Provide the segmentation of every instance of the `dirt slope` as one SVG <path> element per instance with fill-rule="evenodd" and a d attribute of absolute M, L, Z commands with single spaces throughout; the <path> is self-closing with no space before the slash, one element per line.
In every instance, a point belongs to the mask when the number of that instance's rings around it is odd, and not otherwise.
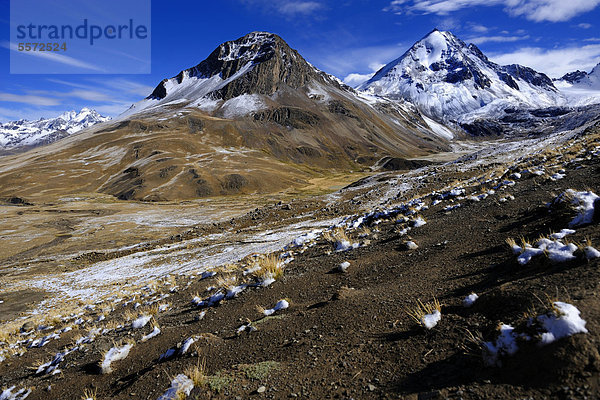
<path fill-rule="evenodd" d="M 209 286 L 222 286 L 224 277 L 238 276 L 238 283 L 253 280 L 236 269 L 207 278 L 177 276 L 174 281 L 158 282 L 156 294 L 136 298 L 126 307 L 118 307 L 100 324 L 88 322 L 77 331 L 66 332 L 40 349 L 35 348 L 0 364 L 0 385 L 34 388 L 28 399 L 80 399 L 85 389 L 97 392 L 97 399 L 156 399 L 168 389 L 172 378 L 203 360 L 208 378 L 206 386 L 193 388 L 188 399 L 271 398 L 346 398 L 475 399 L 490 398 L 581 399 L 598 397 L 600 318 L 598 259 L 588 260 L 582 255 L 566 263 L 550 263 L 543 255 L 526 265 L 520 265 L 504 240 L 522 237 L 530 241 L 567 227 L 577 212 L 562 204 L 550 209 L 545 205 L 567 189 L 600 191 L 598 147 L 597 136 L 590 136 L 583 148 L 576 146 L 519 161 L 513 170 L 498 174 L 492 182 L 468 180 L 470 176 L 490 177 L 492 169 L 468 171 L 460 178 L 467 193 L 446 197 L 445 201 L 418 212 L 428 223 L 403 234 L 402 214 L 365 219 L 371 230 L 349 231 L 352 242 L 363 243 L 357 248 L 338 253 L 326 239 L 317 239 L 312 246 L 297 249 L 282 278 L 265 288 L 251 288 L 215 307 L 199 308 L 190 302 L 196 293 L 206 299 Z M 576 334 L 543 347 L 522 342 L 515 356 L 502 358 L 503 367 L 484 367 L 480 341 L 495 340 L 499 323 L 521 326 L 526 321 L 525 314 L 536 316 L 550 309 L 547 297 L 577 306 L 590 334 Z M 155 298 L 161 291 L 169 294 L 170 309 L 156 315 L 162 334 L 142 344 L 140 337 L 153 329 L 149 325 L 139 330 L 111 331 L 66 356 L 57 375 L 40 376 L 28 367 L 39 361 L 49 361 L 55 353 L 96 326 L 107 326 L 110 322 L 125 323 L 124 309 L 131 311 L 134 303 Z M 419 299 L 425 302 L 435 298 L 442 303 L 442 320 L 430 331 L 418 325 L 405 313 Z M 112 374 L 99 374 L 98 365 L 104 351 L 128 337 L 137 341 L 126 360 L 114 362 Z M 594 223 L 578 228 L 568 239 L 582 244 L 588 239 L 600 248 L 599 211 L 596 207 Z M 197 340 L 187 353 L 162 362 L 158 357 L 170 348 L 178 348 L 190 336 Z M 291 306 L 264 319 L 255 306 L 269 308 L 285 297 Z M 471 308 L 462 307 L 462 299 L 473 291 L 480 296 Z M 480 202 L 466 197 L 486 193 L 499 182 L 505 182 Z M 375 190 L 357 193 L 355 202 L 378 196 Z M 550 171 L 564 167 L 566 176 L 557 180 L 549 179 Z M 249 318 L 257 331 L 235 333 Z M 421 194 L 446 186 L 447 181 L 435 183 L 435 178 Z M 345 274 L 334 270 L 344 261 L 351 263 Z M 539 176 L 527 172 L 544 166 L 549 173 Z M 98 310 L 85 312 L 83 319 L 98 318 Z M 411 239 L 419 248 L 409 251 L 404 242 Z M 412 222 L 416 216 L 406 207 L 403 214 Z M 522 177 L 511 179 L 510 175 L 521 170 Z M 423 197 L 428 202 L 440 194 Z M 265 210 L 264 219 L 274 217 Z M 412 199 L 417 193 L 401 195 Z"/>

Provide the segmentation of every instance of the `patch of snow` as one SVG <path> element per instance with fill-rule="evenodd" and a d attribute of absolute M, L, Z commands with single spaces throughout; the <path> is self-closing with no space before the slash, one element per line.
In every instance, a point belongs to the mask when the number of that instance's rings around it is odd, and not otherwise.
<path fill-rule="evenodd" d="M 150 315 L 142 315 L 132 322 L 132 328 L 135 329 L 140 329 L 144 327 L 152 318 L 152 316 Z"/>
<path fill-rule="evenodd" d="M 514 327 L 504 324 L 500 325 L 500 333 L 495 342 L 485 342 L 483 345 L 483 358 L 486 365 L 491 366 L 501 366 L 500 357 L 514 355 L 518 350 L 518 346 L 516 341 L 517 335 L 514 331 Z"/>
<path fill-rule="evenodd" d="M 189 396 L 194 387 L 194 383 L 190 378 L 183 374 L 178 374 L 171 382 L 171 387 L 162 395 L 157 400 L 177 400 L 181 398 L 180 395 L 182 392 L 186 397 Z"/>
<path fill-rule="evenodd" d="M 134 344 L 126 344 L 126 345 L 119 347 L 116 346 L 110 349 L 105 355 L 103 360 L 101 364 L 101 371 L 104 375 L 112 372 L 111 364 L 116 361 L 125 359 L 129 354 L 130 351 Z"/>
<path fill-rule="evenodd" d="M 264 310 L 263 313 L 265 316 L 269 316 L 280 310 L 286 309 L 289 307 L 289 303 L 286 299 L 278 301 L 274 307 L 270 309 Z"/>
<path fill-rule="evenodd" d="M 338 265 L 337 270 L 341 272 L 346 272 L 350 264 L 348 261 L 345 261 Z"/>
<path fill-rule="evenodd" d="M 463 299 L 463 306 L 469 308 L 467 307 L 471 307 L 479 297 L 477 294 L 473 293 L 471 293 Z"/>
<path fill-rule="evenodd" d="M 570 227 L 575 227 L 592 223 L 595 211 L 594 207 L 594 203 L 599 197 L 594 193 L 590 191 L 584 191 L 578 192 L 570 189 L 566 192 L 573 197 L 572 204 L 575 205 L 576 209 L 579 213 L 569 224 Z"/>
<path fill-rule="evenodd" d="M 454 138 L 454 133 L 449 129 L 445 126 L 431 119 L 424 115 L 422 115 L 422 117 L 432 131 L 437 135 L 447 140 L 450 140 Z"/>
<path fill-rule="evenodd" d="M 195 341 L 195 339 L 191 337 L 190 337 L 183 342 L 180 349 L 179 350 L 179 355 L 181 355 L 186 354 L 189 349 L 191 346 Z"/>
<path fill-rule="evenodd" d="M 405 242 L 405 245 L 408 250 L 415 250 L 419 247 L 418 246 L 414 241 L 409 241 Z"/>
<path fill-rule="evenodd" d="M 142 337 L 141 341 L 144 342 L 145 342 L 155 337 L 161 333 L 161 331 L 159 327 L 157 326 L 155 326 L 152 332 Z"/>
<path fill-rule="evenodd" d="M 243 116 L 262 109 L 266 107 L 260 96 L 255 94 L 244 94 L 228 100 L 222 105 L 221 109 L 225 118 L 231 119 L 237 117 Z"/>
<path fill-rule="evenodd" d="M 13 394 L 13 390 L 17 387 L 13 386 L 9 388 L 4 390 L 0 394 L 0 400 L 23 400 L 27 398 L 32 391 L 31 389 L 27 389 L 23 388 L 18 391 L 14 393 Z"/>
<path fill-rule="evenodd" d="M 557 312 L 536 317 L 546 331 L 542 334 L 541 345 L 546 345 L 562 338 L 570 336 L 579 333 L 588 333 L 588 331 L 585 327 L 586 321 L 581 319 L 579 310 L 574 306 L 570 304 L 562 302 L 554 302 L 553 304 Z"/>
<path fill-rule="evenodd" d="M 420 217 L 418 217 L 412 221 L 413 227 L 416 228 L 420 227 L 426 224 L 426 222 L 423 218 L 419 216 Z"/>
<path fill-rule="evenodd" d="M 441 313 L 439 310 L 435 310 L 433 313 L 424 315 L 421 319 L 421 322 L 423 326 L 427 329 L 431 329 L 436 326 L 441 319 Z"/>
<path fill-rule="evenodd" d="M 584 249 L 584 253 L 586 257 L 588 260 L 600 257 L 600 251 L 591 246 L 586 246 Z"/>
<path fill-rule="evenodd" d="M 550 237 L 552 239 L 562 239 L 568 235 L 576 233 L 576 231 L 571 229 L 565 229 L 567 228 L 563 229 L 560 232 L 551 234 Z"/>

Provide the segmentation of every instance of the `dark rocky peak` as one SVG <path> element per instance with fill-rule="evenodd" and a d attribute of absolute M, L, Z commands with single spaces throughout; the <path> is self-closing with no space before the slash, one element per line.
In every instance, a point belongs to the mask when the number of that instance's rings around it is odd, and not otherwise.
<path fill-rule="evenodd" d="M 588 76 L 588 73 L 584 71 L 576 70 L 578 71 L 571 72 L 566 74 L 560 78 L 559 79 L 567 82 L 573 84 L 580 82 L 580 81 Z"/>
<path fill-rule="evenodd" d="M 542 73 L 536 71 L 531 68 L 523 66 L 516 64 L 504 66 L 500 68 L 505 71 L 514 78 L 522 80 L 531 84 L 538 87 L 548 90 L 557 91 L 552 81 L 546 74 Z"/>
<path fill-rule="evenodd" d="M 180 72 L 176 77 L 163 80 L 156 88 L 148 98 L 161 99 L 167 96 L 168 81 L 179 85 L 186 79 L 195 78 L 204 79 L 219 75 L 222 80 L 233 79 L 223 87 L 210 94 L 212 97 L 226 100 L 244 94 L 256 94 L 273 95 L 283 84 L 296 89 L 304 85 L 312 79 L 323 82 L 337 84 L 305 61 L 301 55 L 276 34 L 264 32 L 252 32 L 236 40 L 226 42 L 218 46 L 206 59 L 196 66 Z"/>

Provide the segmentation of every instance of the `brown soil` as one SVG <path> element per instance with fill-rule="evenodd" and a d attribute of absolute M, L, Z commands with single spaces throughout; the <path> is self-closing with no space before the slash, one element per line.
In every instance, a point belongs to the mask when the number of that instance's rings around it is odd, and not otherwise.
<path fill-rule="evenodd" d="M 298 255 L 286 267 L 284 276 L 267 288 L 250 289 L 214 308 L 200 309 L 189 303 L 195 293 L 205 293 L 205 288 L 217 284 L 216 277 L 207 279 L 177 277 L 179 290 L 168 298 L 173 308 L 156 316 L 163 333 L 143 344 L 138 339 L 152 330 L 111 332 L 65 357 L 60 374 L 40 377 L 28 367 L 49 359 L 83 332 L 68 332 L 40 349 L 32 349 L 0 364 L 0 387 L 34 388 L 28 399 L 80 399 L 85 389 L 95 391 L 98 399 L 156 399 L 167 390 L 173 377 L 204 359 L 209 384 L 192 390 L 189 399 L 304 398 L 378 399 L 383 398 L 434 399 L 495 399 L 499 398 L 576 399 L 599 397 L 600 343 L 599 261 L 581 258 L 565 264 L 552 264 L 541 259 L 521 267 L 505 244 L 507 237 L 532 239 L 565 228 L 574 214 L 571 210 L 550 210 L 544 205 L 568 188 L 600 192 L 600 163 L 597 157 L 568 165 L 565 179 L 553 181 L 545 177 L 526 176 L 479 203 L 462 200 L 462 207 L 444 213 L 445 203 L 421 213 L 428 223 L 401 237 L 397 223 L 388 219 L 371 228 L 370 244 L 345 252 L 332 252 L 331 243 L 321 240 Z M 588 335 L 577 334 L 544 347 L 524 345 L 515 356 L 503 359 L 503 367 L 484 367 L 477 338 L 494 340 L 499 322 L 515 325 L 525 322 L 524 313 L 542 313 L 546 296 L 576 305 L 587 322 Z M 437 298 L 442 304 L 442 320 L 429 331 L 415 324 L 405 311 L 419 300 L 428 301 Z M 138 342 L 125 360 L 115 362 L 112 374 L 98 374 L 98 362 L 114 342 L 133 337 Z M 160 355 L 189 337 L 199 335 L 193 351 L 166 361 L 159 361 Z M 569 236 L 569 241 L 582 242 L 589 238 L 596 247 L 600 246 L 600 229 L 596 222 Z M 263 319 L 255 306 L 269 308 L 282 298 L 290 299 L 290 308 Z M 260 209 L 261 221 L 277 222 L 284 211 L 277 207 Z M 471 309 L 462 307 L 462 299 L 473 291 L 481 296 Z M 237 335 L 235 330 L 248 319 L 258 330 Z M 231 223 L 241 229 L 252 225 L 252 213 Z M 353 207 L 351 202 L 342 202 L 336 211 L 343 215 Z M 346 274 L 334 271 L 343 260 L 351 262 Z M 121 309 L 107 316 L 107 320 L 124 321 Z M 444 185 L 446 178 L 440 170 L 441 183 L 433 179 L 427 190 Z M 415 250 L 406 250 L 404 242 L 410 238 L 420 246 Z M 354 201 L 378 194 L 365 189 Z M 516 198 L 502 203 L 497 200 L 510 194 Z M 197 318 L 202 310 L 207 312 L 203 319 Z"/>

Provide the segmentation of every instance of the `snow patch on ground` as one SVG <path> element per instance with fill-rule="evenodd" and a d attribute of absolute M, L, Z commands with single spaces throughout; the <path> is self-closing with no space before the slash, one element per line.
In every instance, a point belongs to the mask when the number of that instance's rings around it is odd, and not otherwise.
<path fill-rule="evenodd" d="M 103 374 L 107 374 L 112 372 L 111 364 L 116 361 L 125 359 L 129 354 L 130 351 L 134 344 L 126 344 L 126 345 L 119 347 L 116 346 L 110 349 L 105 355 L 103 360 L 101 364 L 101 370 Z"/>
<path fill-rule="evenodd" d="M 179 374 L 173 379 L 171 383 L 171 387 L 162 395 L 157 400 L 177 400 L 181 398 L 179 393 L 185 394 L 186 398 L 190 394 L 194 387 L 193 381 L 184 374 Z"/>
<path fill-rule="evenodd" d="M 435 310 L 433 313 L 427 314 L 422 317 L 421 320 L 422 325 L 427 329 L 431 329 L 436 326 L 441 319 L 441 313 L 439 310 Z"/>
<path fill-rule="evenodd" d="M 546 332 L 542 334 L 540 345 L 546 345 L 562 338 L 570 336 L 579 333 L 588 333 L 588 331 L 585 327 L 586 321 L 581 319 L 579 310 L 574 306 L 570 304 L 562 302 L 553 302 L 555 312 L 544 315 L 538 316 L 537 320 L 541 323 Z"/>

